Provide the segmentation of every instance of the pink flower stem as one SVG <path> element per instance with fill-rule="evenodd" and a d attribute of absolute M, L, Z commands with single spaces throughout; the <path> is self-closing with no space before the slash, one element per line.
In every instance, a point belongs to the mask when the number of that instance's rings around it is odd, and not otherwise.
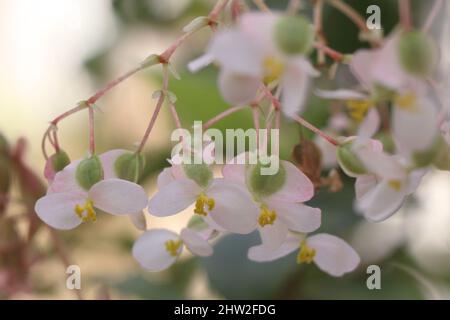
<path fill-rule="evenodd" d="M 339 62 L 344 60 L 345 56 L 345 55 L 325 45 L 321 42 L 317 43 L 315 43 L 314 46 L 317 49 L 321 52 L 327 55 L 332 59 Z"/>
<path fill-rule="evenodd" d="M 182 128 L 181 122 L 180 118 L 176 109 L 176 106 L 172 103 L 170 103 L 170 111 L 173 119 L 177 128 L 180 129 Z"/>
<path fill-rule="evenodd" d="M 435 1 L 431 10 L 427 17 L 427 18 L 423 26 L 422 27 L 422 31 L 424 32 L 428 32 L 432 25 L 436 17 L 440 11 L 443 4 L 443 0 L 435 0 Z"/>
<path fill-rule="evenodd" d="M 93 106 L 90 105 L 88 109 L 89 115 L 89 146 L 90 154 L 93 155 L 95 154 L 95 128 L 94 115 L 94 111 Z"/>
<path fill-rule="evenodd" d="M 137 150 L 136 153 L 141 153 L 155 124 L 160 111 L 163 105 L 163 103 L 167 94 L 168 84 L 169 81 L 168 66 L 169 65 L 165 64 L 163 66 L 163 82 L 162 89 L 158 98 L 155 109 L 150 120 L 146 130 Z"/>
<path fill-rule="evenodd" d="M 398 0 L 400 21 L 402 25 L 405 30 L 410 30 L 412 26 L 411 15 L 411 11 L 410 0 Z"/>
<path fill-rule="evenodd" d="M 227 4 L 229 0 L 219 0 L 211 11 L 208 16 L 211 22 L 215 23 L 218 21 L 216 21 L 221 12 L 223 11 Z"/>
<path fill-rule="evenodd" d="M 215 116 L 203 124 L 202 128 L 205 130 L 209 128 L 216 123 L 230 115 L 234 113 L 247 107 L 248 106 L 233 106 L 235 107 L 231 107 L 219 114 Z"/>
<path fill-rule="evenodd" d="M 259 118 L 260 112 L 259 105 L 257 104 L 253 104 L 252 106 L 251 104 L 252 111 L 253 121 L 256 132 L 257 148 L 261 147 L 260 146 L 259 135 L 260 125 Z"/>
<path fill-rule="evenodd" d="M 313 132 L 317 134 L 323 138 L 327 141 L 335 146 L 337 146 L 340 144 L 336 140 L 319 129 L 313 125 L 303 118 L 297 115 L 294 115 L 293 118 L 296 121 L 301 125 L 305 127 Z"/>
<path fill-rule="evenodd" d="M 260 11 L 266 12 L 270 12 L 271 11 L 269 7 L 266 4 L 264 0 L 253 0 L 253 2 L 257 7 Z"/>
<path fill-rule="evenodd" d="M 360 15 L 356 10 L 346 3 L 341 0 L 328 0 L 327 2 L 338 10 L 350 19 L 360 30 L 364 32 L 368 32 L 369 30 L 366 25 L 366 21 L 363 16 Z"/>
<path fill-rule="evenodd" d="M 315 30 L 315 32 L 318 38 L 320 46 L 317 47 L 318 51 L 317 61 L 319 65 L 324 65 L 325 63 L 325 52 L 324 52 L 326 45 L 326 39 L 323 32 L 323 0 L 317 0 L 314 2 L 313 13 L 313 18 Z"/>

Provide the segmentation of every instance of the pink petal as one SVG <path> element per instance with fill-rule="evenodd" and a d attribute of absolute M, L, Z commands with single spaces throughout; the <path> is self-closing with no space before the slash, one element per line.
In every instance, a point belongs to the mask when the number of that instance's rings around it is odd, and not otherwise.
<path fill-rule="evenodd" d="M 130 151 L 119 149 L 115 149 L 104 153 L 99 156 L 100 159 L 102 164 L 104 175 L 104 179 L 118 178 L 117 177 L 117 175 L 115 171 L 115 167 L 114 165 L 117 158 L 126 153 L 133 153 Z"/>
<path fill-rule="evenodd" d="M 76 169 L 81 160 L 78 160 L 73 162 L 67 166 L 61 171 L 56 174 L 53 181 L 49 187 L 47 192 L 48 194 L 55 193 L 68 193 L 81 195 L 86 196 L 87 192 L 79 186 L 76 180 L 75 175 Z"/>
<path fill-rule="evenodd" d="M 262 243 L 262 245 L 272 250 L 274 250 L 278 248 L 282 245 L 286 238 L 288 234 L 288 228 L 286 224 L 282 221 L 280 219 L 276 219 L 272 225 L 269 224 L 264 226 L 258 226 L 259 231 Z"/>
<path fill-rule="evenodd" d="M 304 202 L 309 200 L 313 197 L 314 193 L 314 187 L 312 183 L 308 177 L 295 166 L 291 163 L 287 161 L 281 160 L 279 165 L 282 165 L 286 172 L 286 180 L 284 186 L 278 191 L 264 200 L 268 202 L 275 201 L 298 202 Z"/>
<path fill-rule="evenodd" d="M 215 179 L 211 185 L 206 191 L 206 195 L 215 200 L 215 204 L 214 209 L 209 212 L 210 218 L 219 226 L 228 231 L 241 234 L 246 234 L 251 232 L 256 228 L 257 218 L 259 211 L 258 207 L 254 203 L 250 194 L 245 188 L 235 183 L 222 179 Z"/>
<path fill-rule="evenodd" d="M 145 231 L 147 227 L 145 214 L 144 211 L 140 211 L 140 212 L 129 214 L 129 217 L 133 224 L 138 230 Z"/>
<path fill-rule="evenodd" d="M 365 195 L 377 185 L 377 181 L 376 176 L 372 175 L 361 175 L 356 178 L 355 186 L 355 190 L 356 198 L 359 199 L 363 197 Z"/>
<path fill-rule="evenodd" d="M 159 190 L 150 200 L 148 208 L 150 213 L 155 216 L 162 217 L 173 215 L 182 211 L 194 203 L 201 192 L 201 190 L 195 182 L 189 179 L 182 179 L 180 180 L 175 180 Z"/>
<path fill-rule="evenodd" d="M 75 211 L 76 205 L 83 205 L 87 201 L 85 197 L 79 195 L 67 193 L 57 193 L 53 194 L 50 194 L 39 199 L 35 205 L 35 210 L 40 219 L 52 227 L 58 229 L 67 230 L 72 229 L 80 225 L 82 221 L 77 215 Z"/>
<path fill-rule="evenodd" d="M 110 214 L 119 215 L 129 214 L 139 212 L 148 206 L 148 197 L 143 188 L 139 185 L 125 180 L 117 179 L 109 179 L 107 180 L 103 180 L 92 186 L 89 192 L 89 198 L 93 200 L 94 206 Z"/>
<path fill-rule="evenodd" d="M 255 246 L 251 247 L 248 252 L 248 258 L 253 261 L 260 262 L 266 262 L 276 260 L 285 256 L 293 252 L 299 248 L 300 244 L 300 239 L 296 237 L 288 237 L 283 243 L 280 247 L 275 250 L 272 250 L 263 245 Z"/>
<path fill-rule="evenodd" d="M 316 250 L 316 254 L 314 258 L 314 261 L 321 270 L 335 277 L 339 277 L 346 273 L 353 271 L 357 267 L 360 262 L 360 257 L 354 249 L 343 240 L 335 236 L 323 233 L 321 234 L 317 234 L 307 238 L 307 245 Z"/>
<path fill-rule="evenodd" d="M 371 108 L 362 122 L 359 127 L 358 132 L 358 137 L 363 138 L 370 138 L 377 133 L 378 130 L 380 125 L 380 116 L 378 110 L 375 108 Z"/>
<path fill-rule="evenodd" d="M 157 182 L 158 189 L 161 189 L 166 186 L 172 182 L 173 182 L 176 180 L 172 172 L 172 167 L 168 167 L 170 168 L 164 168 L 162 172 L 158 175 Z"/>
<path fill-rule="evenodd" d="M 364 100 L 369 99 L 367 95 L 355 90 L 340 89 L 329 91 L 331 90 L 326 90 L 316 89 L 315 91 L 316 95 L 320 97 L 325 99 L 344 100 Z"/>
<path fill-rule="evenodd" d="M 373 80 L 371 76 L 372 72 L 373 62 L 377 52 L 375 49 L 370 50 L 366 49 L 361 49 L 354 53 L 350 62 L 350 69 L 351 71 L 362 85 L 367 89 L 370 89 L 372 84 Z"/>
<path fill-rule="evenodd" d="M 178 241 L 179 239 L 178 235 L 171 231 L 163 229 L 152 229 L 142 234 L 136 241 L 132 249 L 133 256 L 144 269 L 155 272 L 163 270 L 171 266 L 182 252 L 182 245 L 180 245 L 176 256 L 170 255 L 166 248 L 166 242 L 171 240 L 174 241 Z"/>
<path fill-rule="evenodd" d="M 254 100 L 257 92 L 260 85 L 261 80 L 259 77 L 251 76 L 239 73 L 231 72 L 226 70 L 222 70 L 219 75 L 218 84 L 222 95 L 225 101 L 235 106 L 238 106 L 247 104 Z"/>
<path fill-rule="evenodd" d="M 272 201 L 267 203 L 269 207 L 273 210 L 275 210 L 280 220 L 281 220 L 287 225 L 290 230 L 303 233 L 307 233 L 312 232 L 319 228 L 321 224 L 321 209 L 315 208 L 298 203 L 287 202 L 277 201 Z"/>
<path fill-rule="evenodd" d="M 185 245 L 194 255 L 201 256 L 209 256 L 213 254 L 213 250 L 210 244 L 196 232 L 188 228 L 185 228 L 181 230 L 180 236 Z"/>

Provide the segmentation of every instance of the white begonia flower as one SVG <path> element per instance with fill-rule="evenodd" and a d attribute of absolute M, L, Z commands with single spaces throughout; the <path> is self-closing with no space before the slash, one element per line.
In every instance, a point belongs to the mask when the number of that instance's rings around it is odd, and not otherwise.
<path fill-rule="evenodd" d="M 148 197 L 142 187 L 132 182 L 112 177 L 108 174 L 110 166 L 108 162 L 110 154 L 106 152 L 105 156 L 101 155 L 99 158 L 104 168 L 104 178 L 90 187 L 88 191 L 82 188 L 76 178 L 76 170 L 81 161 L 75 161 L 56 174 L 53 182 L 48 189 L 47 195 L 41 198 L 36 202 L 35 209 L 37 214 L 42 220 L 53 228 L 66 230 L 75 228 L 83 222 L 92 221 L 96 221 L 96 215 L 95 208 L 114 215 L 126 215 L 141 212 L 148 205 Z"/>
<path fill-rule="evenodd" d="M 147 231 L 140 236 L 133 245 L 132 252 L 134 258 L 138 261 L 141 266 L 147 270 L 155 272 L 163 270 L 171 266 L 177 259 L 180 255 L 183 249 L 183 244 L 192 254 L 199 256 L 209 256 L 213 254 L 213 249 L 209 243 L 207 238 L 204 238 L 202 234 L 188 228 L 183 228 L 179 235 L 171 231 L 163 229 L 154 229 Z"/>
<path fill-rule="evenodd" d="M 222 179 L 217 179 L 213 178 L 212 173 L 207 165 L 196 165 L 174 165 L 170 168 L 166 168 L 158 177 L 158 185 L 159 191 L 150 199 L 148 207 L 150 214 L 160 217 L 170 216 L 178 213 L 195 203 L 194 213 L 202 216 L 209 225 L 215 229 L 222 231 L 224 230 L 236 233 L 244 234 L 252 232 L 256 226 L 256 208 L 248 191 L 243 187 L 238 184 Z"/>
<path fill-rule="evenodd" d="M 271 13 L 244 13 L 240 18 L 236 27 L 222 30 L 217 33 L 209 44 L 206 54 L 188 64 L 190 70 L 194 72 L 199 70 L 212 62 L 216 62 L 220 65 L 219 88 L 225 100 L 233 105 L 244 105 L 253 101 L 262 83 L 269 83 L 277 81 L 281 87 L 281 101 L 283 106 L 282 110 L 288 116 L 302 112 L 307 95 L 310 79 L 319 75 L 303 53 L 293 54 L 286 54 L 277 44 L 275 37 L 276 24 L 282 19 L 282 15 Z"/>
<path fill-rule="evenodd" d="M 269 248 L 274 249 L 278 248 L 286 238 L 289 230 L 306 233 L 311 232 L 319 228 L 321 223 L 321 210 L 302 204 L 312 198 L 314 194 L 314 186 L 307 176 L 291 163 L 287 161 L 280 161 L 280 169 L 276 176 L 264 176 L 260 175 L 259 167 L 254 167 L 243 164 L 238 159 L 247 156 L 244 152 L 224 166 L 222 172 L 225 179 L 239 184 L 244 188 L 248 189 L 253 197 L 255 213 L 253 214 L 263 245 Z M 260 181 L 255 183 L 255 178 Z"/>
<path fill-rule="evenodd" d="M 360 258 L 356 251 L 348 244 L 343 240 L 331 234 L 322 233 L 304 237 L 300 237 L 296 235 L 291 235 L 287 237 L 280 247 L 275 250 L 271 250 L 263 245 L 251 247 L 248 252 L 248 258 L 253 261 L 260 262 L 266 262 L 276 260 L 298 250 L 297 263 L 309 263 L 314 262 L 318 268 L 334 277 L 339 277 L 354 270 L 360 264 Z"/>

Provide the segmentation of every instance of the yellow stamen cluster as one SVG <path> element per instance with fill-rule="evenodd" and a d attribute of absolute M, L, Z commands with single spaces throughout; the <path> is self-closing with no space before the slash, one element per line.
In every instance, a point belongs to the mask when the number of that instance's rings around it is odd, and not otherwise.
<path fill-rule="evenodd" d="M 390 187 L 396 191 L 400 191 L 401 187 L 401 181 L 397 180 L 390 180 L 388 183 Z"/>
<path fill-rule="evenodd" d="M 369 108 L 373 107 L 374 105 L 372 101 L 370 100 L 347 100 L 346 103 L 350 117 L 354 119 L 355 121 L 360 122 L 363 120 Z"/>
<path fill-rule="evenodd" d="M 83 206 L 82 206 L 78 204 L 75 206 L 74 210 L 76 214 L 83 222 L 87 222 L 90 221 L 95 222 L 97 218 L 96 217 L 96 213 L 93 207 L 93 203 L 92 200 L 87 200 Z"/>
<path fill-rule="evenodd" d="M 268 84 L 280 78 L 280 77 L 284 70 L 284 66 L 281 61 L 278 60 L 272 57 L 270 57 L 265 59 L 263 63 L 264 69 L 264 73 L 265 75 L 263 81 L 266 84 Z"/>
<path fill-rule="evenodd" d="M 205 216 L 208 214 L 205 210 L 205 206 L 207 206 L 208 211 L 210 211 L 214 209 L 215 205 L 215 200 L 212 198 L 207 197 L 206 195 L 202 193 L 198 197 L 196 201 L 195 206 L 194 213 Z"/>
<path fill-rule="evenodd" d="M 298 264 L 305 263 L 311 263 L 316 254 L 316 250 L 308 246 L 306 241 L 303 241 L 300 247 L 299 254 L 298 252 L 297 258 L 297 262 Z"/>
<path fill-rule="evenodd" d="M 272 225 L 276 219 L 277 217 L 276 212 L 270 210 L 264 205 L 261 206 L 260 214 L 258 218 L 258 222 L 261 227 L 263 227 L 267 225 Z"/>
<path fill-rule="evenodd" d="M 178 251 L 181 245 L 182 245 L 182 241 L 180 240 L 169 240 L 165 242 L 165 247 L 167 251 L 171 256 L 175 257 L 178 255 Z"/>
<path fill-rule="evenodd" d="M 412 93 L 406 93 L 408 94 L 400 95 L 396 96 L 394 100 L 395 105 L 401 108 L 402 109 L 409 110 L 413 110 L 416 102 L 416 96 Z"/>

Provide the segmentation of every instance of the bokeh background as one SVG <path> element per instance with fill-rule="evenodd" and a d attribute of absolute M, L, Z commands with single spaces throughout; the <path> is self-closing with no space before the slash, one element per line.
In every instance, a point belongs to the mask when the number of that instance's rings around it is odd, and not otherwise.
<path fill-rule="evenodd" d="M 82 296 L 88 299 L 120 298 L 125 299 L 148 299 L 183 298 L 200 299 L 235 298 L 268 299 L 272 298 L 305 299 L 327 298 L 336 299 L 411 299 L 450 298 L 450 173 L 434 171 L 427 175 L 418 191 L 395 216 L 384 222 L 376 224 L 367 223 L 353 211 L 353 180 L 344 178 L 344 189 L 336 194 L 321 189 L 311 204 L 322 208 L 324 221 L 321 231 L 333 233 L 345 238 L 356 248 L 363 260 L 358 270 L 341 278 L 333 278 L 321 272 L 314 265 L 300 266 L 295 263 L 295 254 L 273 263 L 257 264 L 247 260 L 246 253 L 249 247 L 259 242 L 258 235 L 228 236 L 217 240 L 213 257 L 195 258 L 186 252 L 175 266 L 164 272 L 148 273 L 141 269 L 131 256 L 131 246 L 140 233 L 128 219 L 102 215 L 95 224 L 85 224 L 73 231 L 59 233 L 70 262 L 80 266 L 82 273 Z M 92 94 L 107 81 L 132 68 L 151 53 L 159 53 L 180 35 L 182 27 L 195 17 L 207 14 L 214 4 L 214 0 L 0 0 L 0 132 L 13 146 L 20 137 L 26 138 L 27 146 L 24 161 L 43 183 L 44 160 L 40 150 L 40 139 L 50 120 Z M 20 218 L 29 213 L 23 201 L 28 189 L 13 184 L 12 197 L 7 211 L 0 219 L 0 298 L 27 299 L 69 299 L 78 297 L 65 286 L 67 276 L 53 234 L 45 227 L 40 226 L 31 244 L 23 242 L 29 225 Z M 160 87 L 160 70 L 156 68 L 138 74 L 115 89 L 98 103 L 103 112 L 98 114 L 96 122 L 99 153 L 114 148 L 131 148 L 141 138 L 154 107 L 151 94 Z M 216 89 L 216 72 L 213 67 L 194 75 L 187 73 L 186 62 L 200 54 L 208 41 L 211 31 L 205 30 L 192 37 L 175 55 L 175 67 L 181 75 L 181 80 L 171 79 L 170 88 L 178 97 L 177 106 L 184 126 L 188 127 L 196 120 L 206 120 L 228 108 Z M 157 174 L 165 165 L 171 149 L 170 134 L 174 127 L 168 111 L 164 109 L 146 147 L 147 167 L 142 183 L 152 195 Z M 350 54 L 366 44 L 359 41 L 357 28 L 339 12 L 329 6 L 324 7 L 324 30 L 331 47 Z M 88 147 L 87 114 L 82 112 L 61 123 L 59 133 L 63 147 L 74 160 L 85 155 Z M 348 2 L 364 15 L 368 5 L 377 3 L 381 8 L 381 19 L 385 35 L 395 26 L 398 16 L 396 0 L 353 0 Z M 329 104 L 311 96 L 305 117 L 320 127 L 326 125 L 329 115 Z M 179 215 L 163 219 L 147 216 L 148 228 L 164 227 L 178 232 L 190 218 L 191 210 Z M 298 142 L 300 128 L 291 122 L 282 126 L 281 155 L 289 160 L 293 146 Z M 251 113 L 246 109 L 219 123 L 217 128 L 251 127 Z M 366 286 L 366 267 L 375 263 L 382 268 L 382 290 L 368 290 Z M 432 32 L 439 41 L 450 37 L 443 32 L 450 16 L 448 5 L 439 15 Z M 419 26 L 433 1 L 413 1 L 414 23 Z M 345 86 L 346 80 L 344 69 L 336 82 L 321 78 L 317 84 L 326 87 Z M 288 1 L 266 1 L 273 8 L 285 8 Z M 311 15 L 311 3 L 304 0 L 304 13 Z M 4 249 L 19 244 L 25 252 Z M 23 182 L 20 175 L 14 175 L 14 182 Z M 448 46 L 442 59 L 450 59 Z M 11 274 L 15 275 L 19 284 L 11 283 Z M 23 258 L 30 263 L 23 267 Z"/>

